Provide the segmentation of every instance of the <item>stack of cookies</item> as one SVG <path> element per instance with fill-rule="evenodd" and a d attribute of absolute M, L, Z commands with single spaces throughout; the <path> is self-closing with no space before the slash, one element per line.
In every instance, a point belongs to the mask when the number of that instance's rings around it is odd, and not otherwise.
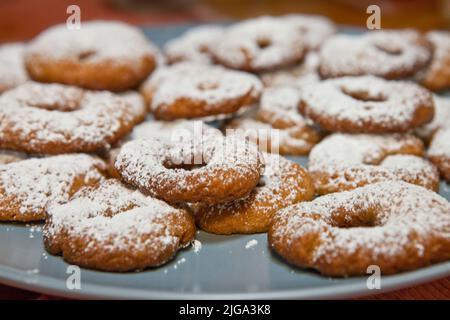
<path fill-rule="evenodd" d="M 163 265 L 194 240 L 197 228 L 216 234 L 255 233 L 268 232 L 269 246 L 290 263 L 303 268 L 313 268 L 326 275 L 341 276 L 365 274 L 367 266 L 377 264 L 385 274 L 414 269 L 450 259 L 450 202 L 438 195 L 440 176 L 450 180 L 450 99 L 430 92 L 450 88 L 450 33 L 440 32 L 420 33 L 413 30 L 371 32 L 353 36 L 339 34 L 331 21 L 319 16 L 291 15 L 254 18 L 227 27 L 208 25 L 194 28 L 167 43 L 161 52 L 138 29 L 120 22 L 84 22 L 80 30 L 68 30 L 63 24 L 48 29 L 27 44 L 0 45 L 0 220 L 17 222 L 44 221 L 44 244 L 48 251 L 82 267 L 120 272 Z M 309 156 L 308 170 L 281 155 Z"/>

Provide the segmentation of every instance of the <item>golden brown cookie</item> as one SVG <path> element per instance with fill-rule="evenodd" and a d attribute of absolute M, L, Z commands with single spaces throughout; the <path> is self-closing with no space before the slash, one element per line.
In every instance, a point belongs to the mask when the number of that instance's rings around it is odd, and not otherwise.
<path fill-rule="evenodd" d="M 211 50 L 217 41 L 220 41 L 220 37 L 223 35 L 224 29 L 223 27 L 214 25 L 203 25 L 189 29 L 179 37 L 171 40 L 164 46 L 164 52 L 170 64 L 177 63 L 183 61 L 190 61 L 199 63 L 212 64 Z"/>
<path fill-rule="evenodd" d="M 432 163 L 436 165 L 440 172 L 442 177 L 448 182 L 450 182 L 450 128 L 444 128 L 439 130 L 433 135 L 428 152 L 428 157 Z"/>
<path fill-rule="evenodd" d="M 116 159 L 115 166 L 124 181 L 138 188 L 143 192 L 164 200 L 170 203 L 189 202 L 201 202 L 211 204 L 226 202 L 247 196 L 257 184 L 264 167 L 262 156 L 258 151 L 256 146 L 247 141 L 233 136 L 227 137 L 206 136 L 200 141 L 190 138 L 180 141 L 171 142 L 157 139 L 134 140 L 125 144 Z"/>
<path fill-rule="evenodd" d="M 304 42 L 308 50 L 318 50 L 325 41 L 334 34 L 337 32 L 336 28 L 332 21 L 327 18 L 323 16 L 318 15 L 302 14 L 290 14 L 279 17 L 284 21 L 291 25 L 299 34 Z"/>
<path fill-rule="evenodd" d="M 274 216 L 274 221 L 269 230 L 268 237 L 270 247 L 288 262 L 302 268 L 313 268 L 325 275 L 338 277 L 360 275 L 366 275 L 369 266 L 378 266 L 382 274 L 389 274 L 412 270 L 450 259 L 450 203 L 439 195 L 424 188 L 403 182 L 383 182 L 344 192 L 334 193 L 318 198 L 311 202 L 303 202 L 281 210 Z"/>
<path fill-rule="evenodd" d="M 296 65 L 270 71 L 264 72 L 259 74 L 262 81 L 265 87 L 289 86 L 293 86 L 300 87 L 306 84 L 314 82 L 320 81 L 320 77 L 318 73 L 319 59 L 317 52 L 308 52 L 302 62 Z"/>
<path fill-rule="evenodd" d="M 266 71 L 295 64 L 301 61 L 306 51 L 306 43 L 298 29 L 296 29 L 294 24 L 285 21 L 279 18 L 266 16 L 247 20 L 232 25 L 225 33 L 221 40 L 217 42 L 212 49 L 212 53 L 215 60 L 226 67 L 255 72 L 259 72 Z"/>
<path fill-rule="evenodd" d="M 98 186 L 84 188 L 75 194 L 67 203 L 53 205 L 48 208 L 48 218 L 44 227 L 44 243 L 46 248 L 51 254 L 60 255 L 69 263 L 88 268 L 100 270 L 120 272 L 144 269 L 161 265 L 172 259 L 178 250 L 190 244 L 195 235 L 195 224 L 192 215 L 186 210 L 173 207 L 164 202 L 142 194 L 138 191 L 129 189 L 117 180 L 111 179 L 104 182 Z"/>
<path fill-rule="evenodd" d="M 267 232 L 272 218 L 273 214 L 280 209 L 301 201 L 308 201 L 312 199 L 314 195 L 313 185 L 310 177 L 306 170 L 299 165 L 284 158 L 278 155 L 270 154 L 264 154 L 265 160 L 265 171 L 258 184 L 248 196 L 244 198 L 221 204 L 211 206 L 201 204 L 194 206 L 195 216 L 197 225 L 202 229 L 208 232 L 217 234 L 252 233 Z"/>
<path fill-rule="evenodd" d="M 95 152 L 107 149 L 129 133 L 135 124 L 143 120 L 146 114 L 146 108 L 141 98 L 135 93 L 117 95 L 104 91 L 86 91 L 76 87 L 57 84 L 44 84 L 33 82 L 28 82 L 3 94 L 0 99 L 0 148 L 39 154 L 58 154 L 76 152 Z"/>
<path fill-rule="evenodd" d="M 450 128 L 450 97 L 434 95 L 433 97 L 434 99 L 435 113 L 432 121 L 428 123 L 423 126 L 417 128 L 414 133 L 422 139 L 428 144 L 430 141 L 433 135 L 437 130 L 445 128 Z"/>
<path fill-rule="evenodd" d="M 450 88 L 450 32 L 438 31 L 433 31 L 426 34 L 427 39 L 431 42 L 434 48 L 434 53 L 430 64 L 418 77 L 421 84 L 433 91 L 438 91 Z"/>
<path fill-rule="evenodd" d="M 325 42 L 321 48 L 320 53 L 320 62 L 319 73 L 325 78 L 348 76 L 373 75 L 389 79 L 402 79 L 411 77 L 424 68 L 427 67 L 431 60 L 433 49 L 431 43 L 421 34 L 413 30 L 384 30 L 382 31 L 373 31 L 365 33 L 361 35 L 335 35 Z"/>
<path fill-rule="evenodd" d="M 439 175 L 435 167 L 429 162 L 421 157 L 424 152 L 423 144 L 419 139 L 411 135 L 366 135 L 332 134 L 314 147 L 310 154 L 308 167 L 312 177 L 318 194 L 324 194 L 353 189 L 368 184 L 386 181 L 400 180 L 419 185 L 435 191 L 439 190 Z"/>
<path fill-rule="evenodd" d="M 24 66 L 23 55 L 25 45 L 21 43 L 10 43 L 6 44 L 0 45 L 0 94 L 5 91 L 13 88 L 27 81 L 28 80 L 28 76 Z"/>
<path fill-rule="evenodd" d="M 121 22 L 93 21 L 95 22 L 83 22 L 81 29 L 71 30 L 64 24 L 54 26 L 46 30 L 31 42 L 25 52 L 25 65 L 32 79 L 42 82 L 54 82 L 83 87 L 89 89 L 120 91 L 135 88 L 149 75 L 156 65 L 157 50 L 139 29 Z"/>
<path fill-rule="evenodd" d="M 192 63 L 180 63 L 173 66 L 158 69 L 141 87 L 141 91 L 145 98 L 155 119 L 162 120 L 187 119 L 223 116 L 230 116 L 244 108 L 257 102 L 261 94 L 262 84 L 256 76 L 244 72 L 228 70 L 221 67 L 204 65 Z"/>
<path fill-rule="evenodd" d="M 165 121 L 160 121 L 154 120 L 144 122 L 134 127 L 133 130 L 122 142 L 140 139 L 155 139 L 166 140 L 169 142 L 184 141 L 192 139 L 201 143 L 202 139 L 211 136 L 222 136 L 221 131 L 199 120 L 187 120 Z M 120 178 L 120 175 L 117 171 L 114 165 L 117 155 L 119 154 L 121 145 L 119 145 L 107 152 L 106 157 L 108 165 L 108 170 L 109 176 L 116 178 Z"/>
<path fill-rule="evenodd" d="M 300 111 L 302 115 L 312 120 L 326 130 L 334 132 L 359 133 L 386 133 L 405 132 L 432 121 L 434 114 L 434 103 L 432 95 L 428 90 L 412 82 L 400 81 L 390 81 L 371 76 L 362 76 L 358 77 L 347 77 L 332 79 L 306 85 L 302 88 Z"/>
<path fill-rule="evenodd" d="M 103 172 L 106 170 L 104 162 L 100 160 L 87 155 L 63 155 L 44 158 L 29 159 L 8 164 L 0 165 L 0 221 L 33 221 L 46 219 L 46 208 L 49 204 L 65 202 L 72 195 L 82 187 L 95 185 L 103 179 Z"/>

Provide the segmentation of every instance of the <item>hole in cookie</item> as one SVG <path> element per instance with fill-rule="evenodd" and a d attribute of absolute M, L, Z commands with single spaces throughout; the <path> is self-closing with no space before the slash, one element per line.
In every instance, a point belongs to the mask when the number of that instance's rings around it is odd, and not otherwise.
<path fill-rule="evenodd" d="M 305 26 L 300 26 L 299 25 L 298 30 L 301 34 L 305 34 L 309 32 L 309 29 Z"/>
<path fill-rule="evenodd" d="M 403 52 L 404 51 L 400 48 L 390 47 L 379 45 L 375 45 L 375 46 L 377 49 L 390 55 L 401 55 Z"/>
<path fill-rule="evenodd" d="M 71 112 L 75 111 L 79 109 L 79 105 L 77 101 L 74 101 L 68 104 L 67 104 L 55 102 L 53 103 L 29 103 L 29 105 L 35 107 L 35 108 L 44 109 L 50 111 L 67 112 Z"/>
<path fill-rule="evenodd" d="M 90 51 L 84 51 L 79 53 L 77 57 L 79 61 L 83 61 L 87 60 L 92 57 L 96 54 L 96 51 L 92 50 L 88 50 Z"/>
<path fill-rule="evenodd" d="M 257 40 L 257 44 L 260 49 L 264 49 L 270 46 L 271 44 L 271 43 L 270 39 L 266 38 L 260 38 Z"/>
<path fill-rule="evenodd" d="M 205 45 L 200 45 L 198 49 L 199 51 L 200 52 L 206 54 L 210 53 L 209 52 L 209 50 L 207 46 Z"/>
<path fill-rule="evenodd" d="M 354 99 L 366 102 L 382 102 L 387 100 L 387 99 L 384 95 L 380 93 L 379 95 L 371 95 L 368 91 L 362 90 L 349 90 L 346 88 L 341 88 L 341 91 L 345 94 L 353 98 Z M 368 108 L 366 107 L 372 108 L 369 106 L 364 106 L 364 107 Z"/>
<path fill-rule="evenodd" d="M 45 87 L 41 87 L 41 85 L 31 85 L 26 93 L 25 91 L 19 98 L 19 100 L 28 105 L 33 107 L 50 111 L 67 112 L 78 110 L 80 107 L 80 103 L 84 94 L 82 90 L 74 87 L 61 89 L 52 85 L 48 85 Z"/>
<path fill-rule="evenodd" d="M 215 82 L 203 82 L 199 84 L 197 86 L 199 90 L 204 91 L 217 89 L 219 86 L 219 84 Z"/>
<path fill-rule="evenodd" d="M 168 169 L 181 169 L 187 171 L 191 171 L 202 168 L 206 166 L 206 163 L 197 164 L 193 163 L 175 163 L 169 160 L 168 160 L 163 163 L 163 166 Z"/>
<path fill-rule="evenodd" d="M 265 176 L 261 177 L 256 186 L 257 187 L 262 187 L 266 186 L 266 182 L 264 178 L 264 177 Z"/>
<path fill-rule="evenodd" d="M 382 225 L 382 224 L 378 217 L 378 208 L 374 207 L 370 207 L 365 210 L 357 210 L 355 207 L 355 212 L 351 213 L 347 212 L 342 208 L 338 209 L 338 211 L 333 213 L 332 218 L 332 222 L 335 227 L 348 229 L 349 228 L 375 227 Z"/>

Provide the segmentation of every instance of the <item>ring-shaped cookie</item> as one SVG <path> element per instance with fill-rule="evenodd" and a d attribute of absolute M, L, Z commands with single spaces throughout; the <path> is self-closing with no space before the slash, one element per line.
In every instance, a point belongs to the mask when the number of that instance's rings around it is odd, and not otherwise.
<path fill-rule="evenodd" d="M 199 143 L 190 139 L 186 141 L 171 142 L 154 139 L 136 140 L 125 143 L 116 159 L 115 166 L 123 180 L 144 192 L 171 203 L 188 202 L 201 202 L 213 204 L 234 200 L 248 195 L 257 184 L 264 167 L 262 156 L 255 145 L 245 140 L 231 136 L 229 137 L 206 137 Z"/>
<path fill-rule="evenodd" d="M 435 191 L 439 190 L 439 175 L 435 167 L 430 162 L 420 157 L 424 154 L 423 144 L 419 139 L 411 135 L 362 135 L 334 134 L 327 137 L 310 151 L 308 168 L 312 176 L 317 194 L 324 194 L 353 189 L 365 185 L 385 181 L 400 180 L 419 185 Z"/>
<path fill-rule="evenodd" d="M 428 65 L 431 60 L 433 51 L 432 46 L 426 38 L 426 37 L 415 31 L 411 30 L 394 31 L 388 30 L 386 31 L 375 31 L 366 33 L 362 35 L 336 35 L 327 40 L 322 46 L 320 52 L 320 63 L 319 72 L 323 78 L 349 76 L 372 75 L 390 79 L 405 79 L 413 76 Z"/>
<path fill-rule="evenodd" d="M 215 43 L 220 40 L 220 38 L 223 34 L 224 28 L 220 26 L 210 25 L 204 25 L 196 27 L 190 29 L 179 37 L 171 40 L 164 46 L 164 52 L 170 64 L 177 63 L 183 61 L 190 61 L 199 63 L 212 64 L 211 50 Z"/>
<path fill-rule="evenodd" d="M 429 66 L 421 73 L 419 73 L 418 78 L 421 84 L 431 90 L 436 91 L 444 90 L 450 88 L 450 32 L 440 31 L 432 31 L 426 34 L 427 39 L 431 42 L 434 48 L 433 58 Z"/>
<path fill-rule="evenodd" d="M 0 165 L 0 221 L 33 221 L 45 219 L 47 206 L 53 203 L 59 203 L 67 201 L 76 191 L 85 186 L 91 186 L 96 184 L 103 180 L 103 174 L 106 169 L 105 164 L 100 160 L 87 155 L 79 154 L 72 154 L 41 158 L 29 159 L 2 165 Z"/>
<path fill-rule="evenodd" d="M 25 82 L 29 79 L 26 71 L 24 65 L 23 53 L 25 48 L 25 45 L 21 43 L 11 43 L 7 44 L 0 45 L 0 93 L 13 88 Z"/>
<path fill-rule="evenodd" d="M 132 132 L 125 138 L 123 142 L 140 139 L 153 139 L 166 140 L 169 142 L 180 142 L 188 140 L 192 140 L 196 143 L 200 143 L 204 139 L 211 136 L 222 136 L 222 132 L 218 129 L 198 120 L 156 121 L 146 121 L 134 127 Z M 120 175 L 117 171 L 114 165 L 116 158 L 120 151 L 120 146 L 112 149 L 106 154 L 106 158 L 108 165 L 108 172 L 110 177 L 120 178 Z"/>
<path fill-rule="evenodd" d="M 25 66 L 32 79 L 41 82 L 54 82 L 83 87 L 89 89 L 120 91 L 135 88 L 149 75 L 156 65 L 157 51 L 140 30 L 124 23 L 118 22 L 96 21 L 92 22 L 83 22 L 80 29 L 72 30 L 67 28 L 66 24 L 56 25 L 46 30 L 31 41 L 25 52 Z"/>
<path fill-rule="evenodd" d="M 95 152 L 107 149 L 131 131 L 134 125 L 143 120 L 146 114 L 146 108 L 141 98 L 134 93 L 122 95 L 117 95 L 104 91 L 85 91 L 76 87 L 57 84 L 45 84 L 29 82 L 5 93 L 0 98 L 0 148 L 39 154 L 58 154 L 76 152 Z"/>
<path fill-rule="evenodd" d="M 330 194 L 316 199 L 311 202 L 303 202 L 281 210 L 276 214 L 268 234 L 269 246 L 290 263 L 303 268 L 313 268 L 325 275 L 338 277 L 360 275 L 366 275 L 369 266 L 377 266 L 382 274 L 390 274 L 419 268 L 450 259 L 450 203 L 438 194 L 424 188 L 403 182 L 384 182 L 363 187 L 350 191 Z"/>
<path fill-rule="evenodd" d="M 296 163 L 274 154 L 264 154 L 265 164 L 265 171 L 258 184 L 247 197 L 229 202 L 212 206 L 201 204 L 194 206 L 195 217 L 197 225 L 205 231 L 216 234 L 253 233 L 267 232 L 272 218 L 276 211 L 293 204 L 302 201 L 308 201 L 312 199 L 314 195 L 314 191 L 311 179 L 306 170 Z"/>
<path fill-rule="evenodd" d="M 44 227 L 44 243 L 47 250 L 52 254 L 62 255 L 67 262 L 83 267 L 100 270 L 120 272 L 144 269 L 161 265 L 172 259 L 178 250 L 190 244 L 195 235 L 195 224 L 192 215 L 186 210 L 173 207 L 164 202 L 145 195 L 138 191 L 129 189 L 117 180 L 110 179 L 95 187 L 84 188 L 74 195 L 68 202 L 63 204 L 51 205 L 48 210 L 48 218 Z"/>
<path fill-rule="evenodd" d="M 432 121 L 414 130 L 414 133 L 422 139 L 427 143 L 431 141 L 433 134 L 440 129 L 446 128 L 450 128 L 450 97 L 434 95 L 433 97 L 434 99 L 435 113 Z"/>
<path fill-rule="evenodd" d="M 262 90 L 262 84 L 256 76 L 244 72 L 229 70 L 221 67 L 187 63 L 180 63 L 157 71 L 142 85 L 141 91 L 150 106 L 150 110 L 157 120 L 171 120 L 185 118 L 200 118 L 224 115 L 231 115 L 243 108 L 251 105 L 258 101 Z"/>
<path fill-rule="evenodd" d="M 430 161 L 436 165 L 440 172 L 442 177 L 448 182 L 450 182 L 450 128 L 444 128 L 438 130 L 433 136 L 427 154 Z"/>
<path fill-rule="evenodd" d="M 305 53 L 305 43 L 301 35 L 292 24 L 288 23 L 282 19 L 273 17 L 262 17 L 244 21 L 233 25 L 225 33 L 221 40 L 213 47 L 212 52 L 216 61 L 225 66 L 231 68 L 255 72 L 267 71 L 297 63 L 301 61 Z"/>
<path fill-rule="evenodd" d="M 302 14 L 290 14 L 279 17 L 284 21 L 291 24 L 300 35 L 305 43 L 308 50 L 318 50 L 325 41 L 327 39 L 335 33 L 336 33 L 336 28 L 331 20 L 323 16 L 318 15 Z"/>
<path fill-rule="evenodd" d="M 302 95 L 299 109 L 302 115 L 312 120 L 326 130 L 334 132 L 359 133 L 384 133 L 405 132 L 427 123 L 433 119 L 434 113 L 434 103 L 432 95 L 428 90 L 412 82 L 396 81 L 390 81 L 371 76 L 363 76 L 359 77 L 346 77 L 327 80 L 307 85 L 302 88 Z"/>

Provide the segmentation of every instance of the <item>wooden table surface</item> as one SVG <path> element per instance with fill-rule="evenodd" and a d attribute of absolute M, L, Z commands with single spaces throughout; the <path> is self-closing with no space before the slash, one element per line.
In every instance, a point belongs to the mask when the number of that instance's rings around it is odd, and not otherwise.
<path fill-rule="evenodd" d="M 77 1 L 69 0 L 0 0 L 0 42 L 21 41 L 30 39 L 44 29 L 51 25 L 64 22 L 67 18 L 66 9 L 69 4 L 78 4 L 81 8 L 81 20 L 102 19 L 116 19 L 139 25 L 154 25 L 212 21 L 229 17 L 245 17 L 250 11 L 252 14 L 296 12 L 324 13 L 341 23 L 359 24 L 363 21 L 364 16 L 359 13 L 357 7 L 349 7 L 348 3 L 352 0 L 330 1 L 291 1 L 279 0 L 259 2 L 240 0 L 216 0 L 194 1 L 192 5 L 181 6 L 177 4 L 170 6 L 167 2 L 152 0 L 149 4 L 143 0 L 128 1 L 124 0 L 81 0 Z M 442 12 L 441 4 L 448 0 L 427 1 L 431 6 L 424 6 L 424 1 L 414 0 L 408 2 L 415 7 L 407 10 L 398 10 L 404 13 L 400 18 L 388 14 L 393 12 L 392 6 L 388 12 L 386 22 L 388 27 L 407 26 L 412 21 L 423 30 L 448 26 L 448 21 L 436 12 Z M 450 299 L 450 276 L 443 279 L 417 286 L 384 294 L 375 294 L 363 299 Z M 57 298 L 37 293 L 0 285 L 0 299 L 53 299 Z M 410 16 L 405 16 L 404 12 L 409 12 Z"/>

